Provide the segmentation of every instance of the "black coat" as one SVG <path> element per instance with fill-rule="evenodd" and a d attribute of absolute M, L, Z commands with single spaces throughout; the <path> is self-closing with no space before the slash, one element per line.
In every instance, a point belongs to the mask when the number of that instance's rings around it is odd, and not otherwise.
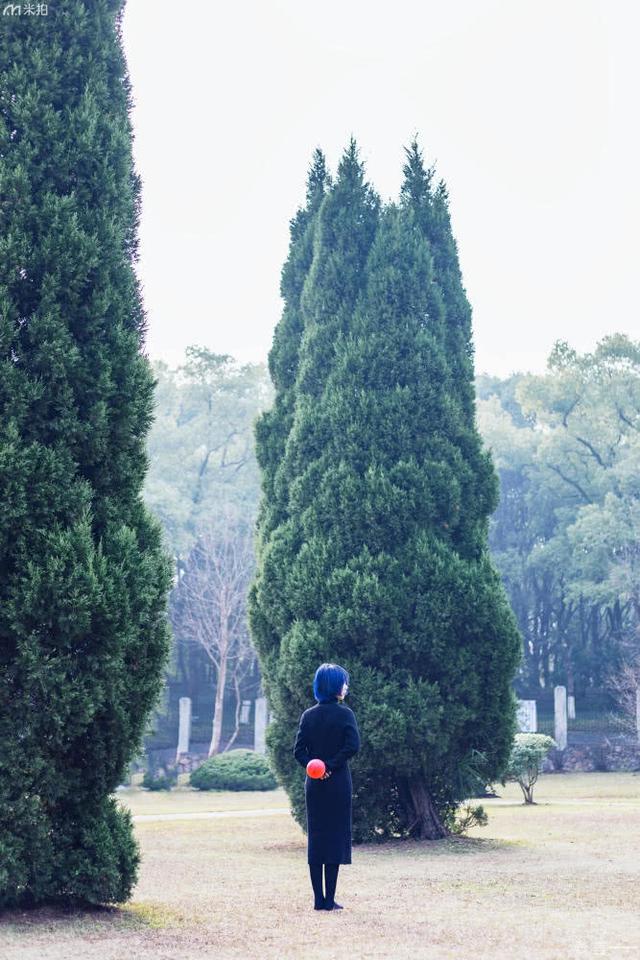
<path fill-rule="evenodd" d="M 319 703 L 303 712 L 300 720 L 293 751 L 296 760 L 305 768 L 310 759 L 321 758 L 332 775 L 327 779 L 305 778 L 305 791 L 308 843 L 308 863 L 351 863 L 352 797 L 352 780 L 348 760 L 360 749 L 360 738 L 355 716 L 352 710 L 339 700 L 326 703 Z"/>

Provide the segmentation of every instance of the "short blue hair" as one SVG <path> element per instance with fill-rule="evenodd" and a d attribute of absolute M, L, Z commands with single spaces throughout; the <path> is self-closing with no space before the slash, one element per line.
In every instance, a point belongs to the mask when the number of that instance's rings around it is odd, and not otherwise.
<path fill-rule="evenodd" d="M 314 677 L 313 686 L 314 697 L 318 702 L 323 703 L 336 699 L 342 690 L 343 684 L 349 684 L 349 674 L 344 668 L 336 664 L 330 663 L 323 663 L 317 669 Z"/>

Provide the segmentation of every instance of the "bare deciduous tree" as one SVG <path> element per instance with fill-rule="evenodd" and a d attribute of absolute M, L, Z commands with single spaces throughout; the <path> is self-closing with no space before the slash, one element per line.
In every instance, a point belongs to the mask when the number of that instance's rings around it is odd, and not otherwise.
<path fill-rule="evenodd" d="M 239 724 L 239 695 L 240 681 L 251 664 L 253 653 L 249 637 L 246 613 L 247 593 L 254 567 L 253 537 L 250 525 L 227 511 L 199 531 L 184 572 L 176 589 L 179 593 L 173 616 L 176 635 L 184 642 L 196 644 L 203 649 L 215 667 L 216 687 L 209 757 L 220 751 L 224 697 L 228 675 L 232 673 L 236 690 L 236 738 Z"/>
<path fill-rule="evenodd" d="M 624 732 L 632 736 L 638 734 L 638 692 L 640 688 L 640 653 L 626 661 L 618 672 L 608 678 L 607 686 L 617 702 L 620 711 L 617 720 Z"/>
<path fill-rule="evenodd" d="M 224 753 L 231 748 L 239 733 L 240 727 L 241 701 L 241 691 L 242 681 L 252 669 L 256 659 L 256 654 L 247 632 L 241 636 L 233 662 L 233 683 L 236 701 L 235 712 L 235 724 L 234 731 L 223 751 Z"/>

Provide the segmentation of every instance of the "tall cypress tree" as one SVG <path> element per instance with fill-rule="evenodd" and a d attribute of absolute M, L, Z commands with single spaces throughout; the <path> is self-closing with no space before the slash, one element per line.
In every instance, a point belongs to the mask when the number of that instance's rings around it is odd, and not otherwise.
<path fill-rule="evenodd" d="M 450 376 L 445 390 L 451 414 L 446 435 L 453 456 L 459 456 L 455 482 L 459 488 L 459 504 L 465 507 L 449 520 L 449 531 L 457 550 L 467 557 L 478 557 L 487 544 L 488 518 L 498 506 L 498 481 L 489 452 L 483 450 L 480 434 L 474 427 L 476 415 L 471 310 L 463 284 L 456 242 L 452 232 L 446 184 L 441 181 L 434 185 L 434 167 L 425 170 L 419 145 L 415 140 L 407 150 L 401 196 L 402 209 L 412 212 L 415 223 L 428 245 L 432 257 L 433 279 L 428 298 L 428 314 L 439 323 Z"/>
<path fill-rule="evenodd" d="M 269 372 L 276 391 L 273 407 L 262 413 L 255 423 L 256 453 L 262 476 L 262 493 L 257 522 L 257 553 L 259 558 L 268 558 L 272 534 L 286 520 L 288 509 L 287 477 L 282 470 L 285 447 L 292 426 L 300 345 L 303 327 L 301 297 L 312 260 L 316 216 L 330 181 L 323 152 L 316 149 L 307 177 L 306 203 L 290 221 L 290 242 L 288 256 L 282 271 L 280 289 L 284 305 L 281 318 L 275 329 L 273 342 L 268 359 Z M 272 669 L 279 652 L 279 636 L 269 618 L 268 605 L 261 601 L 258 592 L 259 578 L 251 584 L 248 599 L 248 617 L 253 626 L 254 641 L 263 663 L 263 684 L 268 690 Z"/>
<path fill-rule="evenodd" d="M 282 483 L 276 483 L 293 417 L 294 389 L 298 369 L 299 353 L 303 325 L 301 297 L 312 259 L 315 220 L 326 189 L 330 182 L 323 153 L 318 149 L 314 154 L 307 178 L 306 205 L 298 211 L 290 223 L 290 245 L 288 257 L 282 271 L 280 290 L 284 305 L 282 316 L 275 329 L 273 342 L 268 359 L 269 372 L 276 391 L 273 407 L 263 413 L 256 423 L 257 452 L 262 473 L 263 498 L 261 502 L 262 515 L 258 526 L 264 538 L 286 515 L 287 496 Z"/>
<path fill-rule="evenodd" d="M 301 444 L 323 445 L 322 427 L 312 414 L 331 364 L 335 342 L 345 331 L 365 277 L 364 267 L 377 224 L 379 200 L 365 180 L 353 139 L 340 161 L 336 182 L 332 184 L 323 172 L 321 202 L 308 219 L 304 279 L 290 292 L 284 311 L 293 303 L 299 319 L 291 334 L 296 364 L 290 367 L 291 376 L 283 388 L 276 382 L 276 411 L 278 394 L 289 390 L 290 418 L 287 424 L 286 442 L 281 442 L 270 468 L 263 467 L 270 453 L 259 422 L 256 429 L 257 457 L 263 469 L 263 501 L 258 526 L 258 572 L 249 594 L 249 623 L 261 664 L 263 680 L 273 718 L 267 733 L 267 741 L 282 781 L 297 799 L 297 807 L 305 803 L 300 784 L 290 763 L 290 740 L 296 704 L 302 702 L 299 688 L 292 697 L 292 677 L 283 684 L 279 680 L 286 663 L 286 638 L 299 613 L 287 583 L 290 567 L 304 536 L 297 507 L 299 495 L 290 483 L 299 479 L 292 462 L 304 458 Z M 269 503 L 269 477 L 276 475 L 276 488 L 270 495 L 278 511 L 270 523 Z M 299 255 L 294 234 L 288 262 Z M 319 296 L 319 276 L 327 296 Z"/>
<path fill-rule="evenodd" d="M 267 738 L 281 779 L 290 793 L 295 816 L 304 825 L 302 783 L 291 757 L 291 741 L 299 714 L 309 702 L 311 676 L 321 660 L 340 661 L 353 675 L 350 696 L 362 733 L 362 748 L 354 763 L 354 838 L 362 840 L 401 834 L 432 838 L 446 835 L 475 771 L 479 781 L 495 778 L 506 762 L 514 729 L 515 700 L 510 685 L 520 649 L 519 633 L 486 548 L 486 518 L 495 506 L 497 489 L 489 455 L 482 449 L 468 401 L 470 322 L 444 255 L 425 232 L 423 203 L 432 217 L 441 218 L 442 195 L 413 147 L 400 205 L 389 204 L 369 222 L 376 230 L 356 240 L 368 204 L 340 191 L 341 176 L 319 211 L 315 254 L 303 296 L 304 327 L 293 423 L 282 465 L 288 476 L 289 512 L 273 562 L 262 566 L 261 592 L 271 597 L 271 621 L 280 640 L 277 659 L 264 664 L 276 713 Z M 350 248 L 343 239 L 355 231 Z"/>
<path fill-rule="evenodd" d="M 159 688 L 169 641 L 166 601 L 171 581 L 171 561 L 162 548 L 160 525 L 146 510 L 140 493 L 147 466 L 146 435 L 153 416 L 153 377 L 143 347 L 146 319 L 134 271 L 141 185 L 132 164 L 130 120 L 131 91 L 121 44 L 122 0 L 58 0 L 43 17 L 5 16 L 0 37 L 0 176 L 3 184 L 0 218 L 0 728 L 0 905 L 36 903 L 50 898 L 116 903 L 129 897 L 139 861 L 130 818 L 111 797 L 140 741 Z"/>

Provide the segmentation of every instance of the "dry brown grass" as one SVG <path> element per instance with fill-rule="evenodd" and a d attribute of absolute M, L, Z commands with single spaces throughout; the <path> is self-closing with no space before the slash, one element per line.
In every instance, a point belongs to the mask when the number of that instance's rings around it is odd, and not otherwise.
<path fill-rule="evenodd" d="M 130 789 L 119 791 L 117 795 L 122 803 L 129 807 L 135 815 L 145 815 L 209 812 L 234 810 L 267 809 L 289 806 L 287 795 L 283 789 L 264 791 L 199 791 L 184 787 L 168 791 L 151 792 L 138 789 Z"/>
<path fill-rule="evenodd" d="M 507 786 L 500 801 L 484 801 L 490 817 L 488 827 L 472 829 L 469 839 L 354 847 L 353 864 L 340 869 L 337 898 L 346 908 L 338 913 L 313 912 L 306 856 L 306 839 L 290 816 L 137 823 L 144 859 L 134 900 L 122 910 L 64 913 L 48 910 L 9 914 L 0 927 L 1 960 L 68 960 L 75 957 L 91 960 L 192 960 L 196 958 L 315 958 L 319 953 L 348 954 L 350 960 L 365 958 L 416 958 L 470 960 L 532 955 L 540 960 L 590 960 L 637 957 L 640 934 L 640 776 L 632 774 L 544 774 L 536 787 L 537 806 L 524 807 L 518 785 Z M 123 797 L 136 813 L 194 812 L 219 809 L 287 806 L 284 793 L 151 795 L 132 792 Z"/>

